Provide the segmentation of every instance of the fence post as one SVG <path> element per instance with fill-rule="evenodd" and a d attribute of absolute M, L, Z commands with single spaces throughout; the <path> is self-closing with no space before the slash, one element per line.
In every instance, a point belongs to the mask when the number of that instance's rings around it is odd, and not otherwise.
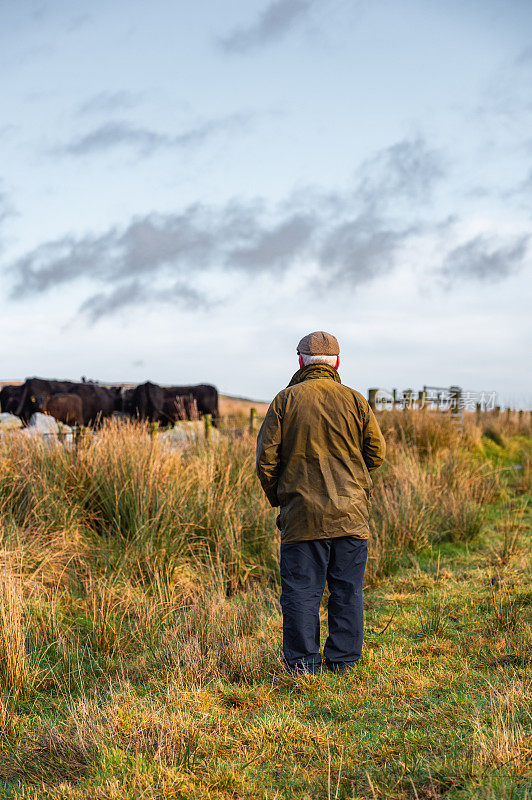
<path fill-rule="evenodd" d="M 460 410 L 461 391 L 461 387 L 457 386 L 450 386 L 451 404 L 451 411 L 454 411 L 454 413 L 458 413 Z"/>
<path fill-rule="evenodd" d="M 518 412 L 519 428 L 521 429 L 522 427 L 524 415 L 524 412 L 521 408 Z"/>
<path fill-rule="evenodd" d="M 463 420 L 463 409 L 461 403 L 462 389 L 458 386 L 451 386 L 450 389 L 451 400 L 450 405 L 450 413 L 451 417 L 458 421 L 462 426 Z"/>
<path fill-rule="evenodd" d="M 397 389 L 394 388 L 392 391 L 392 398 L 393 396 L 392 405 L 392 410 L 394 410 L 396 409 L 397 397 Z"/>
<path fill-rule="evenodd" d="M 481 403 L 477 402 L 476 405 L 476 418 L 477 424 L 480 420 L 482 410 L 482 406 Z"/>
<path fill-rule="evenodd" d="M 507 420 L 508 421 L 510 420 L 511 412 L 511 410 L 509 406 L 506 410 L 506 414 Z"/>
<path fill-rule="evenodd" d="M 494 416 L 499 419 L 501 411 L 501 407 L 499 406 L 495 406 L 494 411 Z"/>
<path fill-rule="evenodd" d="M 378 388 L 371 388 L 369 389 L 368 390 L 368 401 L 371 408 L 374 412 L 376 409 L 376 397 L 378 392 Z"/>
<path fill-rule="evenodd" d="M 425 390 L 423 390 L 418 392 L 418 409 L 424 409 L 426 405 L 426 398 L 427 394 Z"/>
<path fill-rule="evenodd" d="M 155 438 L 157 436 L 158 430 L 158 422 L 151 422 L 150 425 L 150 434 L 151 438 Z"/>
<path fill-rule="evenodd" d="M 256 424 L 257 410 L 253 406 L 250 410 L 249 429 L 249 434 L 253 434 L 255 430 Z"/>
<path fill-rule="evenodd" d="M 204 426 L 205 442 L 209 442 L 211 438 L 212 424 L 212 414 L 204 414 Z"/>

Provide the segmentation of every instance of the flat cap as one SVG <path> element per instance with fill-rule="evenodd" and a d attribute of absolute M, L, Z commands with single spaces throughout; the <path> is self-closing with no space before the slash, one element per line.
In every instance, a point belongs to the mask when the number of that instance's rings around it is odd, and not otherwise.
<path fill-rule="evenodd" d="M 300 341 L 297 348 L 298 354 L 311 355 L 318 355 L 339 356 L 339 345 L 337 339 L 331 334 L 321 331 L 316 331 L 304 336 Z"/>

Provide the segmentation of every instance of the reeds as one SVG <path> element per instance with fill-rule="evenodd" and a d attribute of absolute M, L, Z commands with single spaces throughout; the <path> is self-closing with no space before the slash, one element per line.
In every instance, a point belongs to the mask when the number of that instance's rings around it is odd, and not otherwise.
<path fill-rule="evenodd" d="M 270 640 L 254 633 L 276 615 L 274 599 L 278 590 L 278 535 L 274 516 L 254 474 L 254 440 L 246 433 L 180 452 L 164 450 L 145 424 L 110 422 L 97 432 L 82 438 L 76 449 L 45 446 L 16 434 L 0 439 L 0 564 L 4 570 L 0 590 L 0 680 L 6 694 L 30 697 L 40 680 L 56 686 L 83 684 L 82 674 L 96 675 L 107 659 L 118 659 L 140 647 L 152 665 L 165 665 L 207 679 L 211 673 L 238 680 L 259 674 L 272 675 L 277 667 L 276 651 Z M 381 421 L 389 445 L 386 465 L 375 475 L 370 554 L 365 584 L 371 585 L 396 568 L 407 552 L 416 553 L 445 541 L 471 541 L 482 529 L 488 504 L 498 498 L 515 475 L 483 458 L 480 432 L 471 425 L 462 432 L 449 418 L 409 413 L 384 415 Z M 503 625 L 509 609 L 493 607 L 499 625 Z"/>
<path fill-rule="evenodd" d="M 0 579 L 0 689 L 9 698 L 29 697 L 39 680 L 39 669 L 29 656 L 26 643 L 27 625 L 24 613 L 24 604 L 21 580 L 6 570 Z M 5 709 L 9 707 L 9 701 L 4 708 L 2 715 L 7 721 L 8 715 Z"/>
<path fill-rule="evenodd" d="M 169 597 L 188 571 L 191 592 L 193 583 L 210 584 L 228 595 L 257 582 L 276 582 L 278 536 L 274 523 L 274 515 L 263 496 L 254 474 L 253 440 L 247 435 L 238 438 L 226 437 L 209 447 L 198 447 L 182 453 L 168 453 L 150 433 L 147 425 L 108 423 L 101 431 L 83 438 L 75 450 L 45 446 L 15 434 L 0 441 L 0 520 L 15 529 L 18 537 L 32 542 L 27 554 L 41 564 L 55 554 L 57 568 L 93 571 L 93 567 L 147 586 L 158 585 L 158 592 Z M 388 443 L 388 463 L 376 476 L 373 497 L 373 552 L 368 574 L 369 580 L 387 571 L 405 549 L 421 549 L 436 541 L 472 539 L 481 531 L 486 503 L 498 497 L 504 475 L 481 457 L 480 432 L 470 423 L 463 432 L 445 416 L 406 412 L 383 415 L 381 421 Z M 36 556 L 40 543 L 46 542 L 46 555 Z M 58 549 L 63 554 L 57 563 Z"/>
<path fill-rule="evenodd" d="M 145 425 L 109 423 L 81 439 L 76 449 L 43 445 L 16 434 L 0 438 L 0 781 L 14 797 L 83 800 L 176 797 L 388 797 L 392 800 L 441 796 L 456 789 L 484 798 L 517 797 L 507 787 L 521 785 L 530 763 L 530 741 L 523 712 L 530 648 L 529 595 L 520 572 L 525 567 L 530 469 L 518 420 L 488 419 L 500 436 L 498 445 L 470 415 L 462 429 L 446 415 L 391 412 L 379 417 L 388 443 L 387 462 L 374 476 L 367 585 L 376 587 L 366 595 L 369 604 L 386 605 L 372 634 L 370 624 L 363 659 L 353 676 L 287 677 L 280 658 L 281 623 L 278 602 L 278 530 L 254 473 L 254 439 L 245 430 L 181 452 L 168 452 Z M 486 526 L 495 549 L 458 547 L 473 540 Z M 468 558 L 467 572 L 452 573 L 454 554 Z M 411 563 L 407 576 L 384 577 Z M 440 549 L 447 559 L 440 573 Z"/>

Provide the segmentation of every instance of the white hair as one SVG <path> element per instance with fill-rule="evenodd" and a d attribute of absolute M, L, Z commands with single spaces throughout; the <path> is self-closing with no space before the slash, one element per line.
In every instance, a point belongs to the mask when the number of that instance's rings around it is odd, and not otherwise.
<path fill-rule="evenodd" d="M 322 355 L 316 355 L 300 354 L 303 361 L 304 366 L 307 366 L 311 364 L 325 364 L 331 366 L 335 368 L 336 366 L 338 356 Z"/>

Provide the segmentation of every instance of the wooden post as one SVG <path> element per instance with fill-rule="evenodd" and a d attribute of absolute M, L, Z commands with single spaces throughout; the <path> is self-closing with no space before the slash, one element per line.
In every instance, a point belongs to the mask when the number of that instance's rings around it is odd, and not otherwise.
<path fill-rule="evenodd" d="M 518 413 L 519 427 L 521 429 L 523 423 L 524 413 L 524 412 L 521 408 Z"/>
<path fill-rule="evenodd" d="M 150 434 L 151 438 L 155 438 L 157 436 L 158 430 L 158 422 L 151 422 L 150 425 Z"/>
<path fill-rule="evenodd" d="M 450 407 L 451 412 L 455 414 L 459 414 L 461 410 L 461 404 L 460 406 L 461 396 L 461 387 L 457 386 L 451 386 L 450 389 L 451 400 Z"/>
<path fill-rule="evenodd" d="M 370 388 L 368 391 L 368 401 L 371 408 L 374 412 L 376 409 L 376 399 L 378 391 L 378 389 L 376 388 Z"/>
<path fill-rule="evenodd" d="M 496 418 L 500 417 L 501 407 L 499 406 L 495 406 L 494 411 L 494 415 Z"/>
<path fill-rule="evenodd" d="M 394 410 L 396 409 L 397 397 L 397 390 L 394 388 L 392 391 L 393 400 L 392 401 L 392 410 Z"/>
<path fill-rule="evenodd" d="M 458 386 L 451 386 L 450 389 L 451 400 L 450 405 L 450 416 L 462 426 L 463 421 L 463 410 L 461 401 L 462 397 L 462 389 Z"/>
<path fill-rule="evenodd" d="M 476 405 L 476 418 L 477 424 L 480 420 L 482 410 L 482 406 L 480 402 L 477 402 Z"/>
<path fill-rule="evenodd" d="M 253 406 L 250 410 L 249 429 L 249 434 L 253 434 L 255 430 L 256 424 L 257 410 Z"/>
<path fill-rule="evenodd" d="M 418 409 L 424 409 L 426 405 L 427 394 L 425 390 L 422 390 L 418 392 Z"/>
<path fill-rule="evenodd" d="M 506 414 L 507 420 L 508 421 L 510 420 L 511 410 L 509 406 L 506 410 Z"/>
<path fill-rule="evenodd" d="M 205 441 L 208 442 L 211 440 L 212 422 L 212 414 L 204 414 L 204 427 Z"/>

